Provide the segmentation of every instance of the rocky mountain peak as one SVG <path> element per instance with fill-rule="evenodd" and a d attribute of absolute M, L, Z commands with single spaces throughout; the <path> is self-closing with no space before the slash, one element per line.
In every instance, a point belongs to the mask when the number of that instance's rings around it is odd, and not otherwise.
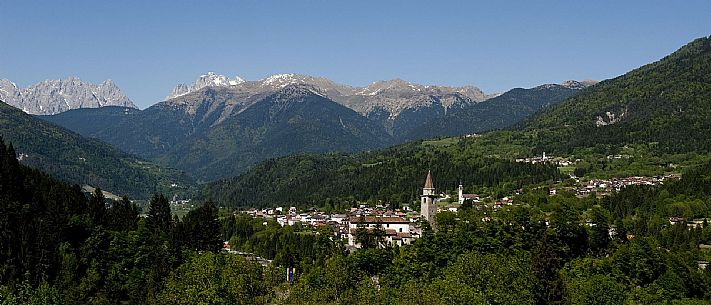
<path fill-rule="evenodd" d="M 238 76 L 231 78 L 224 75 L 220 75 L 211 71 L 199 76 L 198 79 L 189 85 L 183 84 L 178 84 L 171 92 L 171 94 L 166 97 L 166 100 L 187 94 L 201 89 L 207 87 L 224 87 L 235 86 L 243 83 L 246 81 Z"/>
<path fill-rule="evenodd" d="M 55 114 L 76 108 L 93 108 L 105 106 L 119 106 L 136 108 L 132 102 L 111 80 L 107 80 L 98 85 L 85 82 L 75 76 L 60 80 L 46 80 L 22 89 L 18 88 L 15 84 L 8 80 L 0 81 L 0 99 L 11 105 L 20 109 L 29 114 L 48 115 Z"/>
<path fill-rule="evenodd" d="M 286 104 L 300 101 L 300 97 L 315 94 L 327 98 L 351 109 L 366 117 L 377 121 L 385 125 L 414 124 L 423 120 L 445 114 L 485 100 L 497 95 L 487 95 L 475 86 L 452 87 L 417 84 L 400 79 L 377 81 L 365 87 L 356 87 L 337 83 L 326 78 L 292 73 L 272 75 L 256 81 L 242 81 L 235 84 L 229 84 L 229 79 L 208 73 L 199 79 L 211 79 L 210 84 L 224 97 L 220 101 L 214 100 L 215 108 L 223 107 L 221 118 L 226 118 L 233 114 L 239 113 L 263 100 L 294 100 Z M 187 105 L 191 109 L 198 109 L 197 105 L 207 99 L 203 97 L 189 95 L 184 97 L 167 100 L 164 104 L 177 105 Z M 194 91 L 193 87 L 184 84 L 176 87 L 170 97 L 176 97 Z M 196 89 L 206 84 L 194 84 Z M 265 98 L 271 95 L 272 99 Z"/>
<path fill-rule="evenodd" d="M 280 87 L 284 87 L 292 84 L 301 83 L 304 78 L 303 76 L 294 74 L 277 74 L 265 78 L 260 81 L 262 85 L 267 86 Z"/>

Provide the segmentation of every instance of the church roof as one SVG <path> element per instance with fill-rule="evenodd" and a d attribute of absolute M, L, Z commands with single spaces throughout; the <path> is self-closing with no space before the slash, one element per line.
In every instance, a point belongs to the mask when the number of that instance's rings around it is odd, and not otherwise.
<path fill-rule="evenodd" d="M 434 189 L 431 173 L 429 170 L 425 182 L 424 189 Z"/>

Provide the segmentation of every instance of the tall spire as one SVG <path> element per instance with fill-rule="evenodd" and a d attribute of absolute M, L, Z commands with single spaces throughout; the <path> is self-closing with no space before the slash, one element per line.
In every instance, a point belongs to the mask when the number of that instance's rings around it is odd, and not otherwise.
<path fill-rule="evenodd" d="M 431 173 L 429 170 L 425 182 L 424 189 L 434 189 Z"/>

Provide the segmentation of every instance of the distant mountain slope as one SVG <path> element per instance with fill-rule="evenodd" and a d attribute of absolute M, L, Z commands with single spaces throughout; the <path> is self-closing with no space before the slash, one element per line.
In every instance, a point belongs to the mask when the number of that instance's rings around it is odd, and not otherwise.
<path fill-rule="evenodd" d="M 289 154 L 360 151 L 384 147 L 391 143 L 391 137 L 381 128 L 374 125 L 357 113 L 319 94 L 315 88 L 302 85 L 290 85 L 263 99 L 238 114 L 227 119 L 211 128 L 195 134 L 160 158 L 163 163 L 172 165 L 193 173 L 202 180 L 208 181 L 240 173 L 260 161 Z"/>
<path fill-rule="evenodd" d="M 238 77 L 232 78 L 210 72 L 199 77 L 192 85 L 179 84 L 168 97 L 168 100 L 208 87 L 241 92 L 246 96 L 265 95 L 290 85 L 300 84 L 314 86 L 323 95 L 358 112 L 381 125 L 393 136 L 399 137 L 418 126 L 423 122 L 458 110 L 469 105 L 485 100 L 492 96 L 484 94 L 479 88 L 472 86 L 456 87 L 419 85 L 399 79 L 375 82 L 365 87 L 357 87 L 336 83 L 326 78 L 295 74 L 278 74 L 254 81 L 246 81 Z"/>
<path fill-rule="evenodd" d="M 453 113 L 429 121 L 412 130 L 408 134 L 403 136 L 403 140 L 413 140 L 443 136 L 457 136 L 504 128 L 512 126 L 545 107 L 553 105 L 577 93 L 586 86 L 578 82 L 567 82 L 567 85 L 544 85 L 529 89 L 517 88 L 483 102 L 471 105 Z"/>
<path fill-rule="evenodd" d="M 74 110 L 51 116 L 42 116 L 43 119 L 68 128 L 87 136 L 98 138 L 111 144 L 129 153 L 150 159 L 158 157 L 166 153 L 193 134 L 202 132 L 221 122 L 244 109 L 263 96 L 259 95 L 253 96 L 241 91 L 215 87 L 207 87 L 152 106 L 144 110 L 110 107 L 104 107 L 96 109 L 84 109 Z"/>
<path fill-rule="evenodd" d="M 490 97 L 474 86 L 457 87 L 437 86 L 426 86 L 412 83 L 398 79 L 385 81 L 380 81 L 363 88 L 355 88 L 355 92 L 349 95 L 331 96 L 336 101 L 358 112 L 383 126 L 394 138 L 399 138 L 430 120 L 441 117 L 482 101 Z"/>
<path fill-rule="evenodd" d="M 553 107 L 531 118 L 526 125 L 526 130 L 537 136 L 534 140 L 539 150 L 554 151 L 569 151 L 577 147 L 591 147 L 608 151 L 623 145 L 633 143 L 652 143 L 658 151 L 672 152 L 711 151 L 711 36 L 697 39 L 655 63 L 649 64 L 613 79 L 601 82 L 592 88 Z"/>
<path fill-rule="evenodd" d="M 136 108 L 130 99 L 111 80 L 107 80 L 98 85 L 84 82 L 74 76 L 61 80 L 46 80 L 26 88 L 18 88 L 16 84 L 6 79 L 0 79 L 0 99 L 8 104 L 20 109 L 29 114 L 51 115 L 73 109 L 88 108 L 94 108 L 106 106 L 118 106 Z"/>
<path fill-rule="evenodd" d="M 121 195 L 125 194 L 135 198 L 146 198 L 155 191 L 174 193 L 177 189 L 170 185 L 180 186 L 184 190 L 193 183 L 181 172 L 157 166 L 120 151 L 98 140 L 88 139 L 68 130 L 33 117 L 0 101 L 0 135 L 7 143 L 13 143 L 22 163 L 45 171 L 58 178 L 74 183 L 92 185 Z"/>

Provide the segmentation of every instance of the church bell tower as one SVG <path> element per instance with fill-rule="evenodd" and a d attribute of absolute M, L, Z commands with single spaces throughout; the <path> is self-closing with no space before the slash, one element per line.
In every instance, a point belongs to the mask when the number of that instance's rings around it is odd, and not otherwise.
<path fill-rule="evenodd" d="M 421 213 L 422 217 L 428 221 L 432 225 L 434 225 L 434 216 L 436 213 L 436 208 L 435 199 L 436 197 L 435 190 L 432 179 L 431 172 L 428 172 L 423 189 L 423 192 L 421 196 Z"/>

